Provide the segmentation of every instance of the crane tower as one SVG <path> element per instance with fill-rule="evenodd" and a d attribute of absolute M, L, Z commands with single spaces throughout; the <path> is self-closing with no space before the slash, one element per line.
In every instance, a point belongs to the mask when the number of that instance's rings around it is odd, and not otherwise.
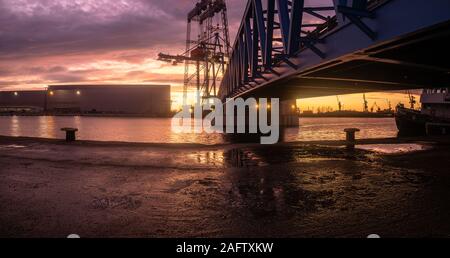
<path fill-rule="evenodd" d="M 220 80 L 222 79 L 229 58 L 230 50 L 230 43 L 228 27 L 227 8 L 225 0 L 201 0 L 196 3 L 194 8 L 187 14 L 186 51 L 180 55 L 159 54 L 158 60 L 169 62 L 175 65 L 181 63 L 185 63 L 185 69 L 183 93 L 183 105 L 187 105 L 187 95 L 190 88 L 195 87 L 197 94 L 196 99 L 197 103 L 201 103 L 206 99 L 216 96 Z"/>

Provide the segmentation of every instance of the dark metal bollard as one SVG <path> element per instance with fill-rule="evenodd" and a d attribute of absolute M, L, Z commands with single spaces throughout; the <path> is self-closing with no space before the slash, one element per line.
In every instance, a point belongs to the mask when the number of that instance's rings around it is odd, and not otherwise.
<path fill-rule="evenodd" d="M 76 141 L 76 132 L 79 130 L 76 128 L 61 128 L 61 131 L 65 131 L 66 133 L 66 142 L 71 142 Z"/>
<path fill-rule="evenodd" d="M 346 145 L 347 149 L 353 149 L 355 148 L 356 138 L 355 136 L 356 132 L 360 132 L 360 129 L 354 128 L 348 128 L 343 131 L 346 133 Z"/>

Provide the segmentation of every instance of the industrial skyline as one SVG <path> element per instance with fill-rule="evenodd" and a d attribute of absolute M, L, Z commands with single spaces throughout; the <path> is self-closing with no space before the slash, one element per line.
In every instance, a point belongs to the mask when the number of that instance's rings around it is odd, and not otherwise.
<path fill-rule="evenodd" d="M 42 89 L 51 84 L 101 84 L 105 83 L 126 84 L 144 84 L 153 83 L 172 84 L 172 107 L 177 108 L 182 102 L 182 88 L 184 72 L 183 65 L 174 66 L 156 60 L 158 52 L 182 53 L 185 47 L 185 28 L 186 12 L 190 9 L 195 0 L 171 1 L 141 0 L 137 1 L 94 1 L 90 0 L 76 1 L 64 1 L 0 0 L 0 84 L 0 90 L 27 90 Z M 227 0 L 230 34 L 234 38 L 243 13 L 245 1 Z M 316 106 L 336 106 L 335 96 L 298 102 L 302 110 L 311 106 L 311 102 L 321 104 Z M 404 94 L 371 93 L 370 98 L 389 98 L 394 104 L 407 101 Z M 346 108 L 358 110 L 362 109 L 361 96 L 345 96 Z M 306 4 L 322 5 L 331 5 L 332 0 L 308 0 Z M 192 101 L 195 97 L 195 92 L 188 95 Z"/>

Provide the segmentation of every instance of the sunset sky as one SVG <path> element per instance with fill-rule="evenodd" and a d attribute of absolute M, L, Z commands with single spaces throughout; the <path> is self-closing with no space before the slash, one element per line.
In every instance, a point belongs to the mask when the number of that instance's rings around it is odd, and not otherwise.
<path fill-rule="evenodd" d="M 0 0 L 0 90 L 42 89 L 50 84 L 142 83 L 149 84 L 158 83 L 171 84 L 174 106 L 181 103 L 183 74 L 184 70 L 183 65 L 176 66 L 156 61 L 158 52 L 173 53 L 183 53 L 185 45 L 186 15 L 193 7 L 195 0 L 25 0 Z M 240 0 L 228 0 L 230 34 L 233 38 L 239 25 L 246 1 Z M 394 106 L 399 102 L 408 102 L 404 94 L 368 94 L 370 105 L 376 101 L 383 108 L 387 106 L 386 98 L 390 98 Z M 301 108 L 324 106 L 337 107 L 336 96 L 326 98 L 300 101 Z M 362 94 L 341 97 L 346 109 L 362 109 Z M 307 5 L 331 5 L 332 0 L 306 0 Z"/>

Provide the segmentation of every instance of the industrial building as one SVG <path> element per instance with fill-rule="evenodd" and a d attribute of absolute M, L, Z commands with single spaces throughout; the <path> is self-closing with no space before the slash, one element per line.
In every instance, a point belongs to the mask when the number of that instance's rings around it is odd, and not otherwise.
<path fill-rule="evenodd" d="M 0 112 L 44 112 L 45 108 L 46 91 L 0 91 Z"/>
<path fill-rule="evenodd" d="M 170 85 L 57 85 L 55 86 L 49 86 L 46 91 L 26 91 L 0 92 L 0 111 L 19 111 L 18 108 L 23 111 L 36 110 L 40 109 L 51 114 L 103 114 L 126 115 L 137 115 L 161 117 L 169 116 L 171 107 L 170 92 Z"/>

